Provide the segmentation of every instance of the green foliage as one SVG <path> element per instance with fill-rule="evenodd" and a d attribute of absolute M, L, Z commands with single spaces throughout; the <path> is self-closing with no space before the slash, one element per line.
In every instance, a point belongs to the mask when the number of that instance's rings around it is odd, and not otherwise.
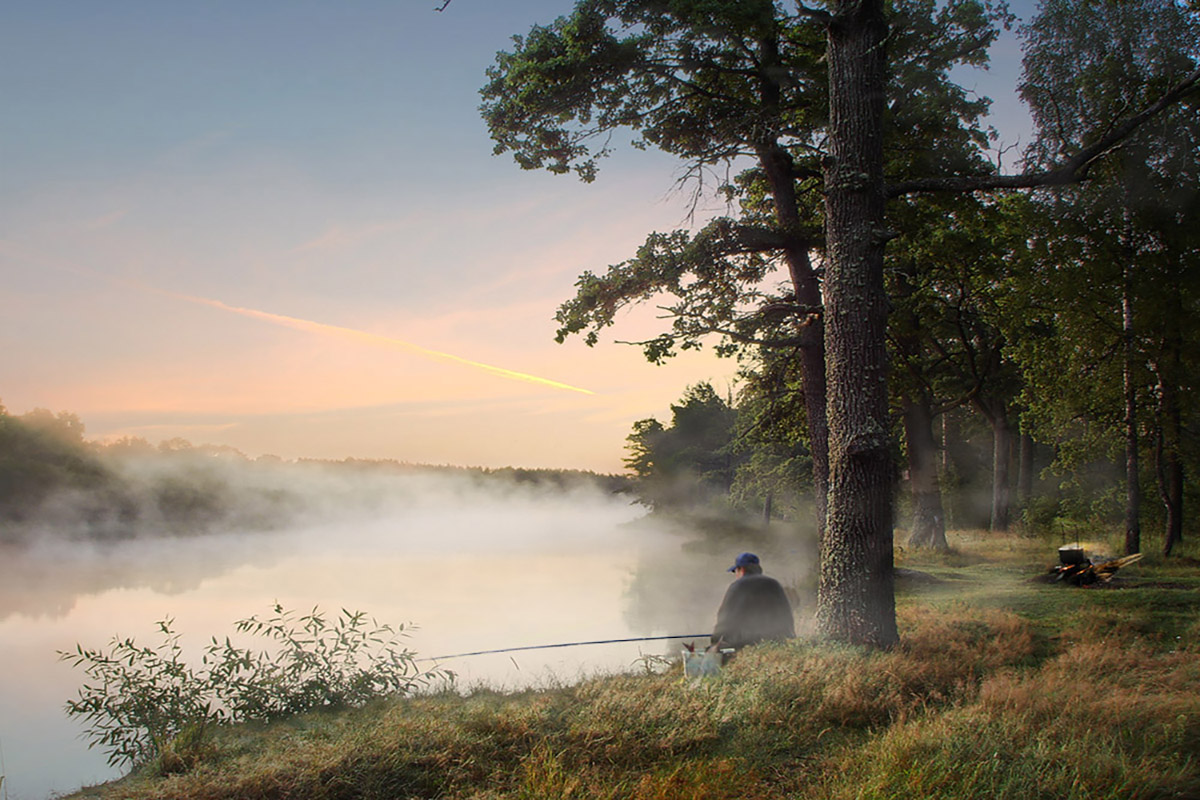
<path fill-rule="evenodd" d="M 375 622 L 363 613 L 345 610 L 331 623 L 318 609 L 299 617 L 277 605 L 268 619 L 253 617 L 237 622 L 236 630 L 272 641 L 273 649 L 256 653 L 213 639 L 203 658 L 217 698 L 232 720 L 268 720 L 324 708 L 358 707 L 379 696 L 410 693 L 446 673 L 419 671 L 412 652 L 400 646 L 400 640 L 408 635 L 403 624 L 396 628 Z"/>
<path fill-rule="evenodd" d="M 17 417 L 0 410 L 0 520 L 13 523 L 0 532 L 0 538 L 20 541 L 33 536 L 58 535 L 63 537 L 104 539 L 126 537 L 139 533 L 197 533 L 217 527 L 270 528 L 286 521 L 299 500 L 276 487 L 255 487 L 238 468 L 248 463 L 244 456 L 230 448 L 210 446 L 195 447 L 181 439 L 168 442 L 156 449 L 144 440 L 127 437 L 108 446 L 85 442 L 83 422 L 74 413 L 38 409 Z"/>
<path fill-rule="evenodd" d="M 1121 482 L 1125 443 L 1138 436 L 1144 486 L 1160 483 L 1160 492 L 1180 515 L 1182 474 L 1200 471 L 1200 440 L 1194 435 L 1200 411 L 1191 383 L 1200 366 L 1200 229 L 1193 223 L 1200 211 L 1200 120 L 1194 96 L 1158 116 L 1091 170 L 1087 183 L 1040 193 L 1027 204 L 1024 229 L 1028 247 L 1020 255 L 1000 301 L 1011 354 L 1023 371 L 1028 429 L 1044 442 L 1054 444 L 1062 512 L 1076 520 L 1119 515 L 1122 510 L 1115 491 Z M 1052 0 L 1025 31 L 1026 53 L 1022 90 L 1039 128 L 1030 156 L 1044 164 L 1089 144 L 1097 124 L 1142 107 L 1200 65 L 1200 20 L 1169 0 L 1100 3 Z M 1173 496 L 1166 476 L 1174 470 L 1178 478 Z M 1134 415 L 1127 419 L 1127 389 Z"/>
<path fill-rule="evenodd" d="M 680 159 L 699 196 L 714 165 L 751 157 L 754 165 L 732 178 L 718 178 L 715 188 L 738 213 L 713 219 L 697 232 L 651 233 L 634 257 L 601 273 L 585 272 L 578 281 L 576 295 L 558 310 L 558 340 L 582 332 L 590 346 L 624 306 L 668 296 L 669 329 L 641 344 L 648 358 L 656 363 L 715 334 L 722 338 L 717 352 L 732 353 L 740 347 L 820 346 L 820 335 L 799 331 L 820 313 L 819 279 L 807 260 L 823 241 L 821 177 L 828 104 L 825 32 L 810 16 L 764 0 L 714 0 L 702 3 L 662 3 L 655 0 L 579 0 L 571 14 L 514 39 L 513 50 L 498 54 L 484 87 L 482 113 L 499 153 L 511 152 L 520 167 L 562 173 L 574 169 L 583 180 L 592 181 L 613 137 L 623 130 L 637 137 L 636 146 L 651 146 Z M 984 174 L 991 169 L 979 152 L 989 138 L 979 122 L 990 101 L 972 97 L 949 78 L 955 64 L 986 64 L 987 47 L 1010 18 L 1001 5 L 982 0 L 895 0 L 889 8 L 893 33 L 887 45 L 895 66 L 888 83 L 889 178 L 903 178 L 933 170 L 941 174 Z"/>
<path fill-rule="evenodd" d="M 733 440 L 737 412 L 705 382 L 689 388 L 679 404 L 671 406 L 672 422 L 666 427 L 653 418 L 638 421 L 626 442 L 630 455 L 624 462 L 637 477 L 637 488 L 642 499 L 655 508 L 681 507 L 691 505 L 702 506 L 715 498 L 727 496 L 741 459 L 734 453 Z"/>
<path fill-rule="evenodd" d="M 658 364 L 680 351 L 699 348 L 704 337 L 718 333 L 729 340 L 718 352 L 729 355 L 735 348 L 731 345 L 783 344 L 795 337 L 795 332 L 779 332 L 780 319 L 806 310 L 776 294 L 769 284 L 778 281 L 777 262 L 762 251 L 781 247 L 784 239 L 770 232 L 721 216 L 693 235 L 683 231 L 650 234 L 632 259 L 609 267 L 604 276 L 585 271 L 576 283 L 576 296 L 562 305 L 556 314 L 558 342 L 586 330 L 585 341 L 590 347 L 598 343 L 600 331 L 612 325 L 623 308 L 667 294 L 673 298 L 665 309 L 671 321 L 669 330 L 640 344 L 648 360 Z M 765 317 L 757 313 L 757 308 L 768 301 L 776 304 Z"/>
<path fill-rule="evenodd" d="M 820 121 L 823 105 L 811 90 L 822 83 L 823 66 L 818 62 L 823 48 L 820 32 L 812 26 L 787 28 L 770 0 L 712 0 L 702 3 L 664 3 L 644 0 L 579 0 L 570 14 L 547 26 L 535 26 L 526 37 L 514 37 L 514 51 L 499 53 L 483 90 L 483 112 L 499 153 L 512 152 L 523 169 L 544 168 L 558 174 L 573 169 L 586 181 L 595 178 L 598 159 L 608 153 L 607 135 L 622 128 L 636 133 L 643 143 L 685 159 L 709 164 L 753 152 L 753 144 L 783 126 L 800 139 L 807 138 Z M 759 78 L 766 77 L 781 97 L 772 109 L 759 101 Z M 758 62 L 760 43 L 770 43 L 769 63 Z M 779 69 L 780 75 L 763 75 L 764 69 Z M 792 79 L 782 80 L 785 69 Z"/>
<path fill-rule="evenodd" d="M 761 507 L 777 496 L 795 511 L 800 470 L 807 464 L 822 509 L 828 476 L 824 349 L 824 212 L 829 96 L 824 12 L 759 0 L 664 3 L 653 0 L 579 0 L 571 14 L 515 40 L 511 52 L 500 53 L 483 90 L 483 112 L 498 153 L 511 152 L 521 168 L 576 173 L 589 182 L 614 138 L 625 132 L 681 161 L 698 199 L 718 165 L 749 167 L 717 179 L 716 192 L 725 200 L 727 212 L 693 231 L 651 232 L 632 258 L 578 278 L 575 295 L 557 310 L 557 341 L 579 333 L 591 347 L 627 306 L 654 301 L 664 312 L 664 330 L 637 343 L 652 363 L 714 342 L 717 354 L 744 357 L 761 388 L 733 453 L 750 466 L 739 466 L 735 502 Z M 982 121 L 990 101 L 969 94 L 951 79 L 957 65 L 985 66 L 988 47 L 1011 18 L 1003 4 L 982 0 L 896 0 L 887 4 L 889 73 L 886 88 L 887 180 L 930 175 L 979 176 L 995 170 L 982 154 L 990 139 Z M 631 469 L 646 471 L 653 447 L 670 433 L 646 421 L 631 439 Z M 753 433 L 770 428 L 785 435 L 773 442 Z M 785 413 L 793 415 L 789 431 L 775 422 Z M 659 458 L 658 476 L 669 471 Z M 794 369 L 776 363 L 794 359 Z"/>
<path fill-rule="evenodd" d="M 401 646 L 405 626 L 394 628 L 369 620 L 363 612 L 344 611 L 331 623 L 318 608 L 300 617 L 276 604 L 270 617 L 260 620 L 255 616 L 236 622 L 236 631 L 271 640 L 272 648 L 256 651 L 212 638 L 196 667 L 191 666 L 170 618 L 156 623 L 164 639 L 156 647 L 140 646 L 131 638 L 114 638 L 107 649 L 88 649 L 77 644 L 74 651 L 59 651 L 60 659 L 84 670 L 87 682 L 66 705 L 67 714 L 84 720 L 89 746 L 106 749 L 110 765 L 141 766 L 158 759 L 160 770 L 172 771 L 189 768 L 205 746 L 205 734 L 211 726 L 226 723 L 275 720 L 314 710 L 356 708 L 382 696 L 410 694 L 435 680 L 453 678 L 449 671 L 420 671 L 411 652 Z"/>
<path fill-rule="evenodd" d="M 737 422 L 734 450 L 741 458 L 731 490 L 731 499 L 735 507 L 756 511 L 770 503 L 773 516 L 796 519 L 810 514 L 812 503 L 812 460 L 802 379 L 794 354 L 785 350 L 765 351 L 742 371 L 743 383 L 737 398 Z"/>
<path fill-rule="evenodd" d="M 1047 0 L 1034 20 L 1022 31 L 1025 42 L 1024 74 L 1019 89 L 1030 108 L 1039 132 L 1032 153 L 1042 162 L 1051 162 L 1071 153 L 1096 136 L 1096 130 L 1130 113 L 1130 109 L 1142 109 L 1194 69 L 1200 53 L 1200 20 L 1172 0 L 1129 0 L 1125 2 L 1095 2 L 1076 0 Z M 1121 147 L 1124 152 L 1143 150 L 1151 141 L 1178 127 L 1196 111 L 1194 99 L 1157 119 Z M 1172 149 L 1189 146 L 1191 137 L 1187 136 L 1172 145 L 1161 141 L 1150 146 L 1155 153 L 1148 166 L 1168 155 Z"/>
<path fill-rule="evenodd" d="M 1007 343 L 999 322 L 998 297 L 1014 267 L 1011 254 L 1022 249 L 1025 232 L 1021 196 L 989 202 L 972 197 L 951 196 L 896 202 L 889 209 L 889 223 L 904 232 L 892 245 L 887 255 L 889 290 L 894 304 L 888 334 L 895 366 L 891 387 L 896 394 L 928 395 L 935 407 L 944 409 L 964 405 L 979 397 L 1010 399 L 1019 391 L 1020 381 L 1005 349 Z"/>
<path fill-rule="evenodd" d="M 211 691 L 203 677 L 197 675 L 185 661 L 179 634 L 172 630 L 172 619 L 157 622 L 164 639 L 157 647 L 141 647 L 131 638 L 114 638 L 107 649 L 87 649 L 77 644 L 74 651 L 59 651 L 60 659 L 84 670 L 87 682 L 79 691 L 78 699 L 67 701 L 67 715 L 81 717 L 88 726 L 86 732 L 90 747 L 100 746 L 107 751 L 110 766 L 146 764 L 185 730 L 202 729 L 221 714 L 213 709 Z"/>

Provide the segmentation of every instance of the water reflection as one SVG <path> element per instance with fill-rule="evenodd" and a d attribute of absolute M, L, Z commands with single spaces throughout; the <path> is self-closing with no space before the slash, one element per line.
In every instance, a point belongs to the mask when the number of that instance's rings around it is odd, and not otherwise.
<path fill-rule="evenodd" d="M 80 598 L 117 590 L 148 589 L 159 595 L 172 596 L 196 590 L 204 580 L 219 576 L 245 563 L 267 564 L 279 559 L 286 546 L 282 533 L 257 533 L 250 534 L 225 533 L 193 538 L 160 539 L 104 544 L 84 541 L 65 543 L 50 539 L 25 547 L 13 545 L 0 547 L 0 623 L 15 615 L 53 620 L 62 619 L 72 612 Z"/>
<path fill-rule="evenodd" d="M 291 609 L 364 610 L 383 623 L 419 623 L 407 643 L 423 656 L 542 644 L 708 631 L 725 585 L 730 548 L 684 548 L 686 538 L 636 521 L 643 511 L 618 495 L 577 492 L 550 497 L 536 494 L 408 496 L 404 509 L 392 506 L 353 521 L 319 521 L 282 533 L 232 533 L 180 539 L 126 542 L 107 546 L 72 544 L 5 552 L 0 570 L 0 742 L 7 771 L 4 787 L 9 800 L 39 798 L 115 777 L 100 752 L 87 750 L 79 724 L 62 713 L 63 702 L 74 694 L 82 675 L 56 659 L 56 650 L 104 644 L 115 635 L 136 637 L 141 645 L 158 643 L 153 621 L 171 616 L 187 650 L 198 655 L 210 635 L 231 633 L 234 620 L 267 613 L 276 601 Z M 642 653 L 675 653 L 677 643 L 650 642 L 532 651 L 455 660 L 444 664 L 460 673 L 460 686 L 485 685 L 512 688 L 633 667 Z"/>

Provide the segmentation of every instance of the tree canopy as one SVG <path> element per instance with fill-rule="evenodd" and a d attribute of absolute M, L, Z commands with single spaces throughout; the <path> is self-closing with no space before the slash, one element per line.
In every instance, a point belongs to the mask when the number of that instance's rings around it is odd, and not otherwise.
<path fill-rule="evenodd" d="M 1078 135 L 1021 175 L 999 175 L 982 155 L 988 135 L 979 122 L 987 101 L 972 98 L 949 78 L 954 65 L 985 63 L 988 46 L 1009 18 L 1003 7 L 980 0 L 895 0 L 835 0 L 820 9 L 765 0 L 685 2 L 665 0 L 580 0 L 569 15 L 517 38 L 489 72 L 482 111 L 500 153 L 511 152 L 518 164 L 593 180 L 618 131 L 632 131 L 635 146 L 658 148 L 683 160 L 686 175 L 702 188 L 717 164 L 747 165 L 718 188 L 737 209 L 695 231 L 653 232 L 635 256 L 600 275 L 584 272 L 575 297 L 560 308 L 558 337 L 584 332 L 590 345 L 624 305 L 667 295 L 670 327 L 643 345 L 653 361 L 717 333 L 725 353 L 794 349 L 811 446 L 818 521 L 824 525 L 818 623 L 834 638 L 886 645 L 896 640 L 891 578 L 893 472 L 887 386 L 885 244 L 894 238 L 884 201 L 916 194 L 1062 185 L 1088 177 L 1100 158 L 1186 95 L 1200 78 L 1197 70 L 1149 87 L 1134 103 L 1079 122 Z M 1032 42 L 1035 55 L 1053 50 L 1049 42 Z"/>

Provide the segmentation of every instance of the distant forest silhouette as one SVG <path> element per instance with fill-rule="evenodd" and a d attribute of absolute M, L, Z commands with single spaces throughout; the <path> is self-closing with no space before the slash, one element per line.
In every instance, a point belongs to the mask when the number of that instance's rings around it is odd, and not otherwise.
<path fill-rule="evenodd" d="M 253 458 L 228 445 L 195 444 L 178 437 L 154 444 L 140 437 L 125 437 L 104 443 L 85 439 L 85 425 L 77 414 L 39 409 L 13 416 L 0 404 L 0 543 L 18 543 L 48 536 L 82 539 L 120 539 L 146 535 L 186 535 L 218 530 L 275 530 L 331 504 L 343 510 L 368 509 L 379 497 L 356 486 L 357 481 L 321 482 L 320 498 L 313 495 L 310 476 L 317 471 L 347 476 L 425 475 L 449 477 L 496 486 L 535 487 L 561 491 L 588 484 L 611 492 L 628 491 L 631 482 L 626 477 L 573 470 L 474 467 L 420 464 L 382 459 L 298 459 L 291 462 L 270 454 Z"/>

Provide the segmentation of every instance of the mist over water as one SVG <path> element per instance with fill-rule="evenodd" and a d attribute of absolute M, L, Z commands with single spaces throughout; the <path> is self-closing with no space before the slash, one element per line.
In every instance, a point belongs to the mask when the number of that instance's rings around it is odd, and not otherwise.
<path fill-rule="evenodd" d="M 0 738 L 8 800 L 39 798 L 117 777 L 100 751 L 88 751 L 79 721 L 66 718 L 63 706 L 82 682 L 83 672 L 58 661 L 57 650 L 105 646 L 117 634 L 150 646 L 162 642 L 153 622 L 170 617 L 195 660 L 210 636 L 232 634 L 235 620 L 269 613 L 274 602 L 301 614 L 318 606 L 328 614 L 359 610 L 391 626 L 415 624 L 406 643 L 420 658 L 491 649 L 646 636 L 697 634 L 710 630 L 729 577 L 723 572 L 743 543 L 698 541 L 685 530 L 667 530 L 645 519 L 645 509 L 626 495 L 587 482 L 561 487 L 483 480 L 467 475 L 359 473 L 309 470 L 301 490 L 311 501 L 307 514 L 280 530 L 213 532 L 191 536 L 150 537 L 99 543 L 46 536 L 29 546 L 5 548 L 0 556 Z M 458 674 L 458 685 L 515 688 L 577 679 L 590 674 L 641 669 L 641 654 L 675 655 L 679 642 L 645 642 L 529 651 L 440 661 Z M 768 571 L 788 583 L 808 569 L 802 552 L 782 550 L 766 559 Z"/>

